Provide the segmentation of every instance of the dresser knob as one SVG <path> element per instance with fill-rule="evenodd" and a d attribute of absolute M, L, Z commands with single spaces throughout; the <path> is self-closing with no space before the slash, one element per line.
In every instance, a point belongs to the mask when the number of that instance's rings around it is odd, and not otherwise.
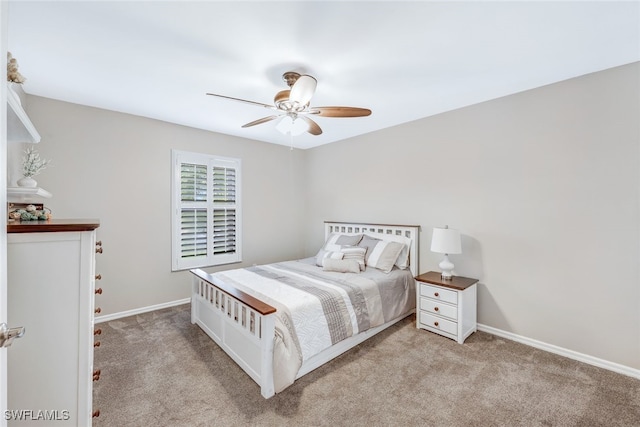
<path fill-rule="evenodd" d="M 439 297 L 439 293 L 437 292 L 435 292 L 434 295 L 435 297 Z"/>
<path fill-rule="evenodd" d="M 434 311 L 438 312 L 439 311 L 439 307 L 435 307 L 434 310 Z"/>
<path fill-rule="evenodd" d="M 436 327 L 439 326 L 439 322 L 435 321 L 434 324 Z"/>
<path fill-rule="evenodd" d="M 98 341 L 94 343 L 94 347 L 100 347 L 101 344 L 100 341 Z"/>
<path fill-rule="evenodd" d="M 92 415 L 93 418 L 98 417 L 100 416 L 100 412 L 101 411 L 97 410 L 93 412 Z"/>
<path fill-rule="evenodd" d="M 95 280 L 100 280 L 102 279 L 101 274 L 97 274 L 95 277 Z"/>
<path fill-rule="evenodd" d="M 97 335 L 101 335 L 102 331 L 100 328 L 98 330 L 97 328 L 94 332 L 94 336 Z"/>
<path fill-rule="evenodd" d="M 96 249 L 96 253 L 102 254 L 103 252 L 103 248 L 101 247 L 97 247 Z"/>
<path fill-rule="evenodd" d="M 101 308 L 99 307 L 95 309 L 94 312 L 97 313 L 101 313 Z"/>
<path fill-rule="evenodd" d="M 102 294 L 102 288 L 98 288 L 96 289 L 95 290 L 95 294 Z"/>

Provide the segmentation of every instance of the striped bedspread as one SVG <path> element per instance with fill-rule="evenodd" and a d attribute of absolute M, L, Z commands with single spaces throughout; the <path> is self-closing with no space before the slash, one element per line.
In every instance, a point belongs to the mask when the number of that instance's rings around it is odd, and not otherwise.
<path fill-rule="evenodd" d="M 361 274 L 325 272 L 314 264 L 314 259 L 291 261 L 214 273 L 218 279 L 260 299 L 276 308 L 276 340 L 274 344 L 274 381 L 277 393 L 294 382 L 302 362 L 350 336 L 382 324 L 410 311 L 415 308 L 415 293 L 413 277 L 408 270 L 393 270 L 389 275 L 369 267 Z"/>

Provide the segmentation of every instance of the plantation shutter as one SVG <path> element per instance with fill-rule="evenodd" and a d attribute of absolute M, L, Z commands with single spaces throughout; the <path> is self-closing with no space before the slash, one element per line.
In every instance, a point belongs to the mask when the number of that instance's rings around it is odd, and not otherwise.
<path fill-rule="evenodd" d="M 173 230 L 172 246 L 173 250 L 172 271 L 237 262 L 241 261 L 240 240 L 240 222 L 239 187 L 240 160 L 173 150 L 174 177 L 172 226 Z"/>
<path fill-rule="evenodd" d="M 180 163 L 180 177 L 181 183 L 180 187 L 181 201 L 184 205 L 181 209 L 180 228 L 180 246 L 181 258 L 187 258 L 207 256 L 207 209 L 204 207 L 186 207 L 188 202 L 207 202 L 207 166 L 187 163 Z"/>
<path fill-rule="evenodd" d="M 213 172 L 213 251 L 214 255 L 227 254 L 232 254 L 236 252 L 236 171 L 235 167 L 213 166 Z"/>

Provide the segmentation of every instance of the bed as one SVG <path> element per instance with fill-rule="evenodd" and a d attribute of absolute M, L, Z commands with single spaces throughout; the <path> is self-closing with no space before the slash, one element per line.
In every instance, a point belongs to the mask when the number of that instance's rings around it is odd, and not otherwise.
<path fill-rule="evenodd" d="M 315 256 L 304 259 L 209 273 L 199 269 L 192 270 L 191 322 L 197 325 L 227 353 L 259 386 L 263 397 L 268 398 L 283 390 L 299 378 L 411 314 L 415 312 L 415 277 L 418 273 L 419 226 L 325 222 L 325 243 Z"/>

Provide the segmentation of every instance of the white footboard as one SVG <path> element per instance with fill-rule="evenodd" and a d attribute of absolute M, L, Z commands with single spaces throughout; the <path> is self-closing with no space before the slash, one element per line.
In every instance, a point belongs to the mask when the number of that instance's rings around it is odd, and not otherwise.
<path fill-rule="evenodd" d="M 266 399 L 274 395 L 273 370 L 274 314 L 276 309 L 242 292 L 215 281 L 212 276 L 200 269 L 190 270 L 194 274 L 191 303 L 191 322 L 198 325 L 260 386 L 262 394 Z"/>

